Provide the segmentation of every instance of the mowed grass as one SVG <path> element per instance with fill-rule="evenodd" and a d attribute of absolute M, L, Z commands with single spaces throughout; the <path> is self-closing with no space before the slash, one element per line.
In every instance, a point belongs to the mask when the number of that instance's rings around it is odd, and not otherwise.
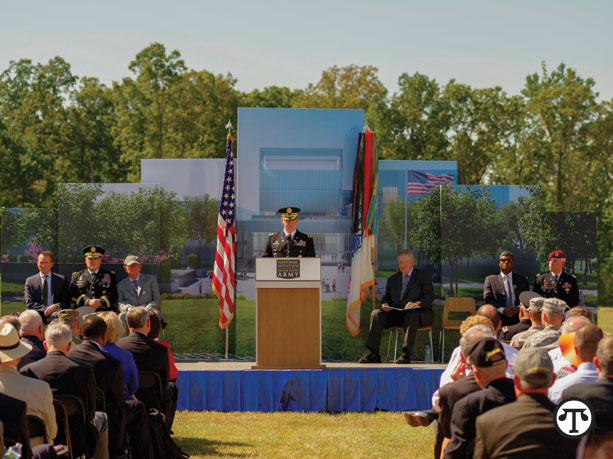
<path fill-rule="evenodd" d="M 177 413 L 173 427 L 175 440 L 180 447 L 193 458 L 219 457 L 264 457 L 291 458 L 348 457 L 352 458 L 395 457 L 421 458 L 432 456 L 434 437 L 432 427 L 413 428 L 406 424 L 401 413 L 386 412 L 329 414 L 325 413 L 297 413 L 285 412 L 263 413 L 235 413 L 182 411 Z"/>

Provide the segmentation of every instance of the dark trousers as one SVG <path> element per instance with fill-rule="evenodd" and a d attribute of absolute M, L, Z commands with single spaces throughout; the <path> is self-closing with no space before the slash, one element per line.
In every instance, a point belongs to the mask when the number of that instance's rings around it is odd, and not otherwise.
<path fill-rule="evenodd" d="M 386 312 L 379 309 L 373 310 L 371 314 L 369 331 L 365 346 L 373 352 L 378 353 L 383 330 L 395 326 L 402 326 L 404 330 L 403 353 L 410 354 L 415 342 L 417 331 L 420 326 L 431 325 L 433 321 L 434 315 L 433 311 L 416 307 L 415 309 L 401 311 L 391 310 Z"/>
<path fill-rule="evenodd" d="M 165 393 L 164 401 L 165 407 L 166 423 L 169 431 L 172 431 L 172 426 L 174 419 L 177 405 L 178 395 L 178 389 L 174 381 L 170 381 Z"/>
<path fill-rule="evenodd" d="M 127 400 L 125 403 L 127 415 L 126 431 L 129 434 L 132 457 L 136 458 L 153 459 L 152 445 L 148 421 L 148 412 L 143 402 L 136 400 Z"/>

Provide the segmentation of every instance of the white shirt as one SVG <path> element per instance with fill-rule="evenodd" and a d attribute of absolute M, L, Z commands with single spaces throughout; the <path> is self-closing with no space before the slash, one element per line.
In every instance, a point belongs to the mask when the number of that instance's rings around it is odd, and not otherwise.
<path fill-rule="evenodd" d="M 515 301 L 513 289 L 513 280 L 512 271 L 511 273 L 510 271 L 508 275 L 506 275 L 502 272 L 500 272 L 500 273 L 505 291 L 506 293 L 507 288 L 510 288 L 509 295 L 511 296 L 512 303 L 515 304 Z M 505 308 L 505 307 L 499 307 L 498 310 L 502 314 Z M 507 276 L 509 277 L 509 281 L 506 280 Z M 507 283 L 510 281 L 510 287 Z"/>
<path fill-rule="evenodd" d="M 553 364 L 554 372 L 555 374 L 562 368 L 566 366 L 570 366 L 571 365 L 569 361 L 563 355 L 560 347 L 555 347 L 557 348 L 551 349 L 548 353 L 550 358 Z"/>
<path fill-rule="evenodd" d="M 562 399 L 562 395 L 565 390 L 570 387 L 581 383 L 595 381 L 598 379 L 598 372 L 595 366 L 592 362 L 583 362 L 577 367 L 577 371 L 554 382 L 553 386 L 549 390 L 549 398 L 553 403 L 558 404 Z"/>

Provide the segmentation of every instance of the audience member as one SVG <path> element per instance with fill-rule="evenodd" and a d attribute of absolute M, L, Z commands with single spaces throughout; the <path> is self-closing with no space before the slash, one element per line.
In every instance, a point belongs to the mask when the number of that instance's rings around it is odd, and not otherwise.
<path fill-rule="evenodd" d="M 0 317 L 0 326 L 1 326 L 7 323 L 11 324 L 17 331 L 19 335 L 21 331 L 21 323 L 19 319 L 19 313 L 17 313 L 17 315 L 12 314 Z"/>
<path fill-rule="evenodd" d="M 17 367 L 20 359 L 31 351 L 32 345 L 19 340 L 19 336 L 16 329 L 11 324 L 4 324 L 0 332 L 0 392 L 23 401 L 27 403 L 27 414 L 39 417 L 45 425 L 46 439 L 43 443 L 49 443 L 56 437 L 57 427 L 53 402 L 52 394 L 48 383 L 18 374 Z M 34 311 L 35 316 L 40 320 L 40 316 Z"/>
<path fill-rule="evenodd" d="M 565 320 L 560 329 L 560 336 L 558 340 L 558 346 L 548 351 L 548 353 L 552 361 L 557 380 L 575 371 L 579 363 L 574 350 L 574 333 L 582 327 L 592 323 L 588 317 L 576 315 Z"/>
<path fill-rule="evenodd" d="M 561 325 L 564 319 L 564 314 L 566 307 L 566 303 L 556 298 L 549 298 L 544 301 L 541 315 L 544 329 L 530 336 L 525 342 L 523 348 L 536 347 L 542 348 L 546 350 L 550 350 L 557 347 L 560 334 Z"/>
<path fill-rule="evenodd" d="M 105 311 L 98 314 L 105 322 L 107 326 L 107 339 L 106 343 L 102 348 L 102 350 L 121 362 L 124 385 L 126 393 L 126 400 L 134 400 L 133 396 L 138 388 L 138 371 L 132 353 L 121 348 L 117 344 L 118 339 L 120 338 L 124 330 L 122 323 L 117 314 L 112 311 Z"/>
<path fill-rule="evenodd" d="M 72 335 L 68 325 L 56 321 L 47 327 L 45 334 L 45 346 L 48 352 L 45 358 L 29 364 L 19 371 L 25 376 L 38 379 L 48 383 L 54 395 L 70 395 L 79 398 L 83 403 L 85 410 L 85 426 L 80 415 L 69 418 L 70 426 L 70 435 L 74 456 L 85 454 L 89 457 L 108 457 L 108 441 L 107 418 L 105 413 L 95 411 L 96 405 L 96 384 L 92 368 L 88 365 L 82 364 L 67 357 L 69 351 L 72 344 Z M 63 435 L 66 434 L 60 429 Z"/>
<path fill-rule="evenodd" d="M 165 327 L 167 322 L 161 311 L 161 297 L 156 277 L 141 272 L 142 266 L 135 255 L 128 255 L 124 261 L 124 269 L 128 276 L 120 281 L 117 287 L 118 293 L 118 304 L 121 320 L 125 323 L 125 314 L 132 308 L 136 306 L 142 306 L 148 309 L 154 309 L 160 314 L 163 326 Z"/>
<path fill-rule="evenodd" d="M 475 423 L 478 416 L 496 407 L 515 401 L 516 397 L 512 380 L 507 378 L 505 374 L 507 361 L 501 343 L 494 338 L 482 338 L 472 345 L 469 355 L 469 360 L 474 377 L 478 384 L 483 390 L 474 392 L 459 400 L 452 410 L 451 429 L 451 439 L 444 451 L 444 458 L 460 458 L 471 457 L 474 446 L 475 430 Z"/>
<path fill-rule="evenodd" d="M 529 290 L 525 290 L 519 296 L 520 300 L 519 309 L 519 322 L 516 324 L 508 326 L 502 326 L 500 339 L 508 343 L 511 341 L 514 336 L 531 328 L 532 322 L 529 316 L 529 312 L 530 300 L 534 298 L 541 298 L 539 295 Z"/>
<path fill-rule="evenodd" d="M 525 291 L 529 291 L 529 285 L 527 279 L 522 275 L 517 273 L 513 273 L 514 261 L 512 252 L 508 251 L 503 251 L 500 255 L 498 262 L 500 272 L 494 275 L 490 275 L 485 278 L 483 290 L 483 296 L 485 304 L 490 304 L 496 307 L 501 315 L 503 325 L 513 325 L 519 322 L 518 313 L 519 315 L 520 294 Z"/>
<path fill-rule="evenodd" d="M 71 349 L 68 356 L 73 359 L 86 363 L 93 367 L 97 386 L 104 395 L 105 407 L 109 422 L 109 451 L 112 456 L 119 456 L 124 454 L 125 430 L 130 434 L 130 446 L 134 457 L 152 458 L 152 448 L 147 418 L 147 412 L 143 403 L 136 400 L 126 401 L 121 364 L 118 360 L 105 353 L 102 348 L 106 343 L 107 326 L 103 319 L 94 314 L 90 314 L 83 317 L 81 331 L 83 339 L 83 343 Z"/>
<path fill-rule="evenodd" d="M 577 444 L 577 440 L 565 438 L 554 427 L 553 417 L 555 406 L 547 397 L 548 390 L 555 378 L 551 361 L 545 349 L 534 347 L 524 348 L 518 354 L 515 362 L 513 379 L 517 401 L 495 408 L 479 416 L 476 423 L 476 437 L 474 457 L 483 458 L 539 457 L 574 458 Z"/>
<path fill-rule="evenodd" d="M 534 334 L 544 329 L 542 322 L 542 309 L 545 298 L 539 297 L 530 298 L 528 310 L 527 308 L 531 326 L 526 330 L 515 335 L 511 340 L 511 346 L 517 349 L 521 349 L 524 345 L 527 339 Z"/>
<path fill-rule="evenodd" d="M 73 345 L 78 345 L 82 343 L 81 333 L 80 328 L 80 315 L 78 311 L 70 309 L 62 309 L 58 314 L 58 319 L 70 327 L 72 336 L 72 341 Z"/>
<path fill-rule="evenodd" d="M 569 375 L 562 379 L 557 380 L 549 390 L 549 398 L 553 403 L 558 404 L 562 399 L 562 394 L 564 390 L 576 384 L 598 380 L 598 372 L 593 362 L 599 342 L 603 337 L 603 332 L 597 325 L 585 325 L 575 332 L 574 341 L 575 353 L 580 363 L 577 367 L 577 371 Z"/>
<path fill-rule="evenodd" d="M 592 324 L 594 321 L 593 313 L 587 307 L 583 306 L 576 306 L 571 308 L 570 308 L 566 314 L 566 320 L 567 320 L 572 317 L 579 316 L 587 317 Z"/>
<path fill-rule="evenodd" d="M 533 290 L 537 293 L 546 298 L 556 298 L 565 302 L 570 308 L 579 305 L 579 290 L 575 276 L 562 271 L 566 260 L 566 254 L 561 250 L 555 250 L 549 254 L 548 259 L 549 271 L 548 271 L 537 276 Z"/>
<path fill-rule="evenodd" d="M 37 261 L 37 265 L 39 273 L 27 278 L 25 282 L 25 301 L 28 309 L 37 311 L 40 315 L 44 323 L 50 323 L 56 315 L 58 310 L 64 308 L 69 308 L 69 304 L 68 287 L 64 276 L 51 272 L 54 264 L 52 252 L 47 251 L 43 251 L 38 254 Z"/>
<path fill-rule="evenodd" d="M 131 334 L 118 340 L 118 346 L 132 353 L 139 372 L 144 371 L 156 372 L 159 375 L 162 386 L 162 393 L 166 393 L 169 381 L 169 360 L 167 348 L 154 341 L 147 338 L 150 328 L 150 323 L 148 311 L 143 307 L 134 307 L 127 314 L 127 323 Z M 165 405 L 164 400 L 160 400 L 159 392 L 154 388 L 149 388 L 137 391 L 137 397 L 144 402 L 147 408 L 155 408 L 162 412 L 165 412 Z"/>
<path fill-rule="evenodd" d="M 43 336 L 43 322 L 38 312 L 31 310 L 27 310 L 20 313 L 19 320 L 21 324 L 20 331 L 21 340 L 32 345 L 32 350 L 20 360 L 18 367 L 19 369 L 28 363 L 39 360 L 45 357 L 46 353 L 42 340 Z"/>
<path fill-rule="evenodd" d="M 0 420 L 4 425 L 4 433 L 5 439 L 11 439 L 11 442 L 6 442 L 6 447 L 10 447 L 17 442 L 22 444 L 22 458 L 27 459 L 32 458 L 32 451 L 29 440 L 29 431 L 26 414 L 27 412 L 27 406 L 25 401 L 15 398 L 5 394 L 0 391 Z"/>
<path fill-rule="evenodd" d="M 613 432 L 613 336 L 605 336 L 598 344 L 594 361 L 596 367 L 598 372 L 598 378 L 596 381 L 577 384 L 564 390 L 562 394 L 562 399 L 577 397 L 586 400 L 591 406 L 594 411 L 595 423 L 595 434 L 600 435 Z"/>
<path fill-rule="evenodd" d="M 118 297 L 115 277 L 115 273 L 101 268 L 102 260 L 102 256 L 106 251 L 98 246 L 88 246 L 83 249 L 85 257 L 86 269 L 73 273 L 69 287 L 69 295 L 74 308 L 79 308 L 84 314 L 96 311 L 116 310 L 117 297 Z"/>
<path fill-rule="evenodd" d="M 434 298 L 432 281 L 429 273 L 414 267 L 415 258 L 411 250 L 401 250 L 397 255 L 398 271 L 388 278 L 385 293 L 382 299 L 381 309 L 376 309 L 371 312 L 369 331 L 365 346 L 369 350 L 369 354 L 358 361 L 362 363 L 380 363 L 379 347 L 383 330 L 396 326 L 402 326 L 404 329 L 403 354 L 396 360 L 396 364 L 408 364 L 417 333 L 419 327 L 432 324 L 434 317 L 432 302 Z"/>

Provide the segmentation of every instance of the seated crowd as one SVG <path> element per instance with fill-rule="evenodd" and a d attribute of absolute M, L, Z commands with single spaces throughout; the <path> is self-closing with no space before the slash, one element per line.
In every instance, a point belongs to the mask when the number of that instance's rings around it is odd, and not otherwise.
<path fill-rule="evenodd" d="M 426 426 L 434 421 L 435 437 L 434 454 L 435 458 L 559 457 L 564 458 L 610 457 L 613 446 L 613 336 L 608 336 L 594 323 L 591 311 L 583 306 L 568 308 L 565 302 L 557 298 L 544 298 L 530 291 L 530 295 L 523 295 L 519 313 L 521 317 L 529 317 L 531 322 L 528 329 L 511 337 L 500 332 L 501 320 L 499 311 L 491 305 L 482 305 L 475 315 L 465 319 L 460 329 L 460 344 L 453 352 L 447 367 L 441 376 L 439 388 L 432 397 L 432 410 L 403 412 L 405 419 L 412 427 Z M 558 404 L 570 397 L 586 400 L 594 412 L 594 427 L 589 434 L 580 439 L 566 438 L 554 426 L 554 413 Z"/>
<path fill-rule="evenodd" d="M 70 286 L 58 275 L 51 275 L 52 255 L 43 251 L 38 258 L 39 273 L 26 281 L 26 301 L 29 309 L 17 315 L 0 317 L 0 453 L 4 454 L 3 449 L 17 443 L 22 444 L 22 457 L 56 457 L 63 454 L 98 458 L 119 457 L 150 458 L 165 457 L 159 446 L 160 430 L 169 440 L 179 393 L 175 383 L 178 373 L 168 343 L 159 340 L 164 319 L 160 310 L 159 292 L 154 276 L 139 275 L 141 266 L 135 256 L 128 256 L 124 265 L 129 277 L 124 280 L 130 291 L 118 297 L 114 273 L 100 269 L 102 248 L 91 246 L 84 250 L 87 269 L 73 274 Z M 118 299 L 122 300 L 121 311 L 116 307 Z M 62 296 L 70 291 L 70 301 Z"/>

